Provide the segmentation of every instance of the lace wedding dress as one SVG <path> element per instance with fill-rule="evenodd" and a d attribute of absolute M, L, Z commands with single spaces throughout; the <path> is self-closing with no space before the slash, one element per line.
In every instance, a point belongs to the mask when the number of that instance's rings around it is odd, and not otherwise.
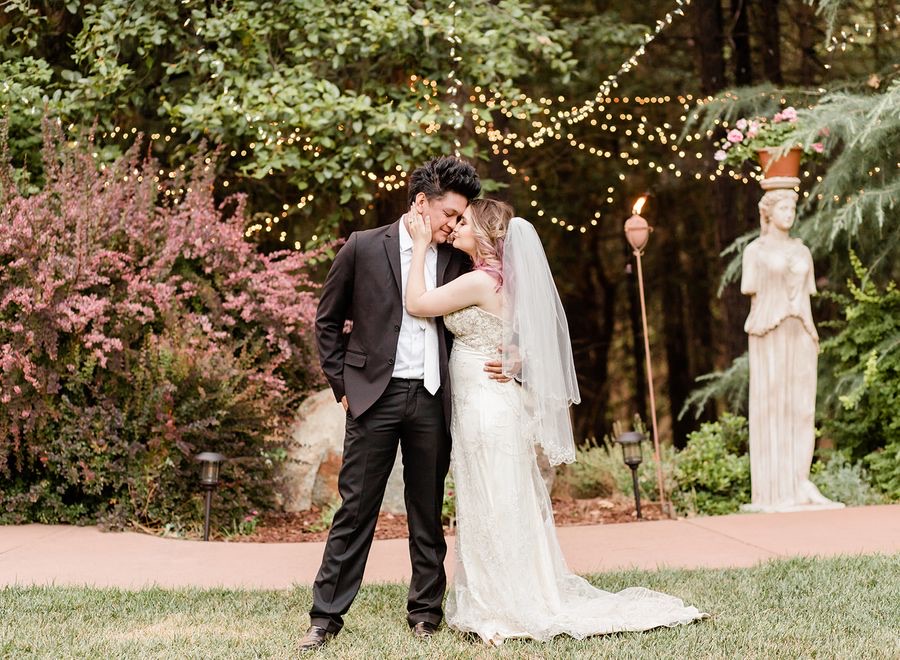
<path fill-rule="evenodd" d="M 635 586 L 616 593 L 601 591 L 567 569 L 555 532 L 550 499 L 537 465 L 533 439 L 519 413 L 524 389 L 515 382 L 500 383 L 488 378 L 483 369 L 486 359 L 496 359 L 503 334 L 503 320 L 473 305 L 443 317 L 447 328 L 455 335 L 449 366 L 452 385 L 452 463 L 457 509 L 456 566 L 445 613 L 449 627 L 478 635 L 487 643 L 498 644 L 508 637 L 526 637 L 545 641 L 563 633 L 577 638 L 622 631 L 642 631 L 661 626 L 686 624 L 705 615 L 674 597 Z"/>

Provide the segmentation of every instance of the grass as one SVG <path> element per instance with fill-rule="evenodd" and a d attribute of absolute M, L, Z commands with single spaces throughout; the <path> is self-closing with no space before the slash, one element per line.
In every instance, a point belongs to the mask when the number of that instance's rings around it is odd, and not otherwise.
<path fill-rule="evenodd" d="M 900 555 L 787 560 L 767 563 L 750 569 L 631 571 L 589 576 L 593 584 L 611 591 L 637 584 L 676 595 L 712 614 L 712 618 L 688 626 L 575 640 L 561 637 L 548 644 L 513 639 L 498 649 L 488 648 L 443 627 L 433 640 L 423 643 L 411 638 L 404 620 L 406 585 L 394 584 L 365 586 L 346 619 L 346 628 L 327 648 L 311 657 L 373 660 L 383 658 L 620 658 L 900 658 Z M 150 589 L 139 591 L 61 587 L 6 587 L 0 591 L 0 658 L 296 658 L 295 645 L 307 625 L 311 591 L 307 586 L 285 591 L 183 590 Z"/>

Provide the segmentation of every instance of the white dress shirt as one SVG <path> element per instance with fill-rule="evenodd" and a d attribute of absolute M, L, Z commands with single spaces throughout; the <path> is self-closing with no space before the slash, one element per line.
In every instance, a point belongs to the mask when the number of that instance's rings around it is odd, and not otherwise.
<path fill-rule="evenodd" d="M 406 309 L 406 291 L 413 250 L 413 241 L 402 218 L 399 224 L 399 238 L 403 309 L 401 326 L 392 377 L 435 381 L 439 386 L 438 339 L 436 325 L 433 318 L 421 318 L 410 315 Z M 437 252 L 433 243 L 426 252 L 425 261 L 425 281 L 427 291 L 436 287 L 436 270 Z M 426 362 L 428 366 L 428 378 L 426 378 Z M 437 387 L 432 385 L 436 392 Z"/>

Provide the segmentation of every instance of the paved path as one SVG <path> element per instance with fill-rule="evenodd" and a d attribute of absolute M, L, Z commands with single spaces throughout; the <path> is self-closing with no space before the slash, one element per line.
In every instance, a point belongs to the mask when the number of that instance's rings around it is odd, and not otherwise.
<path fill-rule="evenodd" d="M 138 533 L 103 533 L 92 527 L 28 525 L 0 527 L 0 586 L 14 584 L 92 585 L 137 588 L 153 585 L 172 587 L 288 588 L 296 584 L 312 584 L 325 543 L 294 543 L 276 544 L 203 542 L 165 539 Z M 560 541 L 570 567 L 578 573 L 599 572 L 617 569 L 671 567 L 691 568 L 751 566 L 770 559 L 797 556 L 900 552 L 900 504 L 814 512 L 771 514 L 745 514 L 677 520 L 558 528 Z M 375 541 L 364 576 L 366 582 L 407 581 L 410 574 L 407 540 Z M 453 538 L 449 538 L 448 571 L 453 567 Z"/>

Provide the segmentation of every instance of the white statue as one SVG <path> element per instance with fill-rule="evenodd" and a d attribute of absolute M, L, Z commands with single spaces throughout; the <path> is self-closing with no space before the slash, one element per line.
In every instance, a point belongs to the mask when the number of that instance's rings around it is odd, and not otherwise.
<path fill-rule="evenodd" d="M 801 240 L 790 237 L 789 231 L 794 222 L 798 195 L 791 189 L 775 189 L 766 191 L 760 202 L 761 236 L 746 247 L 743 256 L 742 294 L 751 295 L 751 310 L 744 327 L 749 337 L 750 392 L 749 401 L 749 433 L 752 503 L 742 508 L 753 511 L 782 511 L 842 507 L 823 496 L 809 478 L 815 442 L 814 423 L 817 373 L 818 337 L 811 314 L 810 295 L 816 291 L 811 253 Z"/>

